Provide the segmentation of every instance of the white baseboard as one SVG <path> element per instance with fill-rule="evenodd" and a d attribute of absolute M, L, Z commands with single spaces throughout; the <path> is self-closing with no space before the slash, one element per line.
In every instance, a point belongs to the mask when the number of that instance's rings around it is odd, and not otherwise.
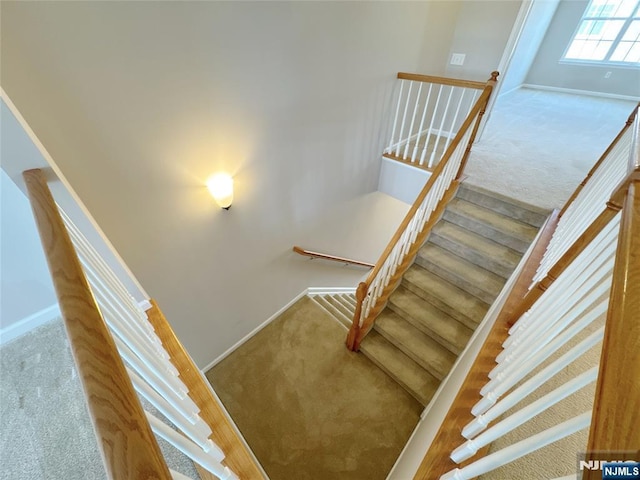
<path fill-rule="evenodd" d="M 201 369 L 200 369 L 203 374 L 213 367 L 229 355 L 261 330 L 287 310 L 291 306 L 307 294 L 307 288 L 297 295 L 290 301 L 267 319 L 242 338 L 232 346 L 211 362 Z"/>
<path fill-rule="evenodd" d="M 58 304 L 54 304 L 14 323 L 4 329 L 0 329 L 0 346 L 19 337 L 36 328 L 60 317 L 61 315 Z"/>
<path fill-rule="evenodd" d="M 511 93 L 516 91 L 520 89 L 525 85 L 521 84 L 505 91 L 500 91 L 498 98 L 500 98 Z"/>
<path fill-rule="evenodd" d="M 309 287 L 306 292 L 310 296 L 330 294 L 355 294 L 356 288 L 354 287 Z"/>
<path fill-rule="evenodd" d="M 553 92 L 573 94 L 597 97 L 632 101 L 636 102 L 640 100 L 640 97 L 629 96 L 602 92 L 598 92 L 583 90 L 549 86 L 530 84 L 522 84 L 519 88 L 527 88 L 536 90 L 549 91 Z"/>

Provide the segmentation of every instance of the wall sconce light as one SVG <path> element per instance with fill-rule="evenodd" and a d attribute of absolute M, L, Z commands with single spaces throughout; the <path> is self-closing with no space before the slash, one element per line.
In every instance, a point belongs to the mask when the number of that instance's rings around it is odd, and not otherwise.
<path fill-rule="evenodd" d="M 218 205 L 225 210 L 229 209 L 233 201 L 233 180 L 231 176 L 226 174 L 220 173 L 209 178 L 206 183 L 208 189 Z"/>

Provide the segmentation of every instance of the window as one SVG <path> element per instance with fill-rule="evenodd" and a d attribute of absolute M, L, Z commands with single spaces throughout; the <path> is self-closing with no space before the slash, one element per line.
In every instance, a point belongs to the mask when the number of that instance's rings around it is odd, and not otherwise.
<path fill-rule="evenodd" d="M 591 0 L 584 13 L 576 31 L 562 59 L 566 61 L 571 61 L 609 63 L 631 66 L 640 66 L 640 0 Z"/>

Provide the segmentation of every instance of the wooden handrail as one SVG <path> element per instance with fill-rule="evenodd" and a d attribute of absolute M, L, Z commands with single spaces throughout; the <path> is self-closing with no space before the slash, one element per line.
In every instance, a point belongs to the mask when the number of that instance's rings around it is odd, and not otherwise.
<path fill-rule="evenodd" d="M 563 215 L 592 177 L 606 159 L 613 149 L 631 126 L 637 116 L 640 103 L 638 103 L 629 116 L 625 124 L 618 134 L 604 152 L 572 194 L 566 202 L 561 210 L 560 215 L 561 217 Z"/>
<path fill-rule="evenodd" d="M 227 466 L 242 480 L 264 480 L 264 476 L 235 430 L 207 382 L 177 337 L 155 300 L 150 300 L 152 308 L 146 311 L 148 318 L 158 336 L 161 340 L 174 365 L 179 372 L 180 378 L 189 390 L 189 395 L 200 409 L 200 416 L 209 426 L 213 432 L 210 437 L 213 442 L 220 447 L 225 454 L 223 464 Z M 200 477 L 205 480 L 218 478 L 199 467 Z"/>
<path fill-rule="evenodd" d="M 368 262 L 354 260 L 349 258 L 337 256 L 332 255 L 308 250 L 302 248 L 298 246 L 294 246 L 292 250 L 296 253 L 303 256 L 307 256 L 313 258 L 318 258 L 326 260 L 334 261 L 351 265 L 363 266 L 364 267 L 372 268 L 376 265 Z"/>
<path fill-rule="evenodd" d="M 410 73 L 403 72 L 399 72 L 396 78 L 407 80 L 424 82 L 470 88 L 482 90 L 486 87 L 486 82 L 473 81 L 467 80 L 444 77 Z M 493 72 L 491 77 L 494 81 L 497 80 L 498 72 Z"/>
<path fill-rule="evenodd" d="M 459 183 L 465 163 L 479 125 L 480 117 L 485 109 L 498 77 L 499 73 L 494 71 L 488 81 L 482 85 L 483 91 L 477 100 L 455 136 L 444 153 L 433 172 L 420 192 L 370 273 L 364 283 L 367 292 L 420 207 L 450 160 L 471 126 L 475 122 L 474 127 L 453 184 L 446 191 L 443 198 L 444 202 L 440 201 L 433 216 L 438 216 L 452 197 Z M 416 250 L 414 247 L 424 241 L 435 222 L 430 220 L 423 228 L 414 242 L 414 246 L 408 252 L 397 269 L 391 282 L 384 290 L 382 296 L 378 298 L 375 305 L 369 310 L 367 318 L 360 324 L 360 315 L 361 309 L 357 309 L 358 315 L 354 317 L 351 329 L 347 338 L 347 347 L 352 350 L 358 350 L 360 342 L 368 332 L 378 314 L 397 284 L 398 279 L 410 265 Z M 439 77 L 421 76 L 429 81 Z M 398 79 L 410 74 L 399 73 Z"/>
<path fill-rule="evenodd" d="M 640 431 L 637 427 L 640 423 L 640 376 L 637 371 L 640 360 L 640 173 L 636 170 L 636 175 L 631 178 L 625 195 L 610 297 L 595 395 L 592 420 L 587 447 L 587 452 L 600 451 L 635 451 L 635 460 L 640 462 Z M 600 478 L 600 473 L 586 471 L 584 476 L 586 480 Z"/>
<path fill-rule="evenodd" d="M 443 156 L 419 194 L 378 260 L 374 268 L 369 274 L 365 282 L 369 287 L 379 272 L 395 245 L 399 240 L 401 236 L 408 226 L 411 220 L 428 194 L 462 139 L 467 130 L 481 109 L 483 104 L 488 100 L 491 91 L 484 90 L 480 97 L 459 130 L 458 134 L 450 144 Z"/>
<path fill-rule="evenodd" d="M 455 180 L 444 194 L 441 200 L 435 208 L 430 220 L 427 222 L 422 230 L 417 236 L 412 246 L 407 252 L 402 263 L 397 268 L 395 273 L 391 278 L 388 285 L 383 291 L 379 299 L 370 311 L 367 317 L 363 320 L 362 325 L 358 327 L 358 333 L 355 344 L 350 349 L 357 350 L 361 342 L 373 326 L 375 319 L 384 308 L 390 296 L 395 290 L 402 280 L 404 274 L 412 264 L 419 250 L 425 241 L 431 230 L 443 214 L 447 205 L 454 197 L 460 183 L 459 181 Z M 363 282 L 359 286 L 365 286 L 363 301 L 368 289 L 367 284 Z M 354 321 L 351 325 L 356 326 L 355 319 L 361 317 L 354 315 Z M 360 306 L 359 302 L 356 306 Z"/>
<path fill-rule="evenodd" d="M 99 311 L 68 233 L 47 184 L 44 173 L 39 168 L 22 173 L 53 282 L 75 362 L 83 387 L 91 418 L 108 478 L 116 480 L 152 479 L 169 480 L 171 476 L 116 347 L 113 339 Z"/>
<path fill-rule="evenodd" d="M 509 295 L 495 321 L 478 355 L 474 361 L 444 419 L 415 475 L 413 480 L 434 480 L 454 468 L 460 467 L 449 458 L 449 454 L 460 444 L 460 433 L 465 425 L 475 418 L 471 413 L 472 406 L 481 399 L 480 390 L 486 384 L 489 372 L 495 367 L 495 358 L 502 350 L 502 345 L 508 336 L 508 332 L 516 311 L 524 296 L 556 228 L 559 218 L 559 213 L 556 209 L 547 220 Z M 472 462 L 486 453 L 481 450 L 471 459 L 467 460 L 465 464 Z"/>

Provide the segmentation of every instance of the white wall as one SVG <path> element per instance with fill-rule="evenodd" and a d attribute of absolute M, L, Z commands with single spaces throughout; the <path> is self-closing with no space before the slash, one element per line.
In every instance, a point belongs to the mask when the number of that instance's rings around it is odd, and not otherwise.
<path fill-rule="evenodd" d="M 58 316 L 57 302 L 29 203 L 24 195 L 7 176 L 4 170 L 0 170 L 0 341 L 4 342 L 12 339 L 33 327 Z"/>
<path fill-rule="evenodd" d="M 539 48 L 547 32 L 550 23 L 558 6 L 560 0 L 527 0 L 528 14 L 519 36 L 517 44 L 512 54 L 512 60 L 509 66 L 509 70 L 503 75 L 500 93 L 503 94 L 513 90 L 521 86 L 525 81 L 527 75 Z"/>
<path fill-rule="evenodd" d="M 375 189 L 381 148 L 379 122 L 388 106 L 395 73 L 402 70 L 443 73 L 459 2 L 390 3 L 222 2 L 2 2 L 2 84 L 79 195 L 147 291 L 156 298 L 198 364 L 205 365 L 309 285 L 354 286 L 363 272 L 299 260 L 289 250 L 304 238 L 307 247 L 314 248 L 314 225 L 330 212 Z M 334 253 L 365 257 L 381 246 L 370 242 L 366 228 L 346 230 L 343 217 L 327 227 L 322 240 Z M 206 177 L 223 168 L 236 176 L 236 201 L 228 213 L 215 208 L 204 187 Z"/>
<path fill-rule="evenodd" d="M 588 0 L 561 0 L 557 9 L 526 78 L 526 83 L 541 86 L 573 89 L 627 96 L 640 97 L 640 68 L 618 67 L 602 65 L 595 65 L 575 63 L 559 62 L 567 47 L 588 3 Z M 605 78 L 606 72 L 611 72 L 610 78 Z"/>
<path fill-rule="evenodd" d="M 446 69 L 447 75 L 460 78 L 482 81 L 489 79 L 491 71 L 498 69 L 508 39 L 521 6 L 522 0 L 497 1 L 485 0 L 462 2 L 457 21 L 451 46 L 450 53 L 461 53 L 466 55 L 464 66 L 447 65 Z"/>
<path fill-rule="evenodd" d="M 414 167 L 383 157 L 382 162 L 378 186 L 378 190 L 409 205 L 412 205 L 430 177 L 431 173 L 425 170 Z"/>

